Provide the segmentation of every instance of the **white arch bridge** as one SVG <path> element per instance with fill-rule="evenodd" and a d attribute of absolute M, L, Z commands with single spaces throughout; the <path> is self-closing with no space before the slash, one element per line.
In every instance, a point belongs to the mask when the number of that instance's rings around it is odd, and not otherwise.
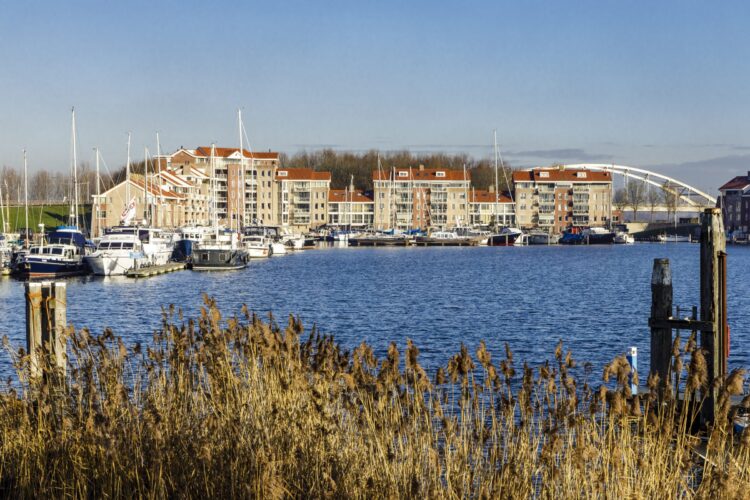
<path fill-rule="evenodd" d="M 586 170 L 608 172 L 622 176 L 627 180 L 632 179 L 657 187 L 665 192 L 674 195 L 678 201 L 684 202 L 683 209 L 688 208 L 697 210 L 704 207 L 716 207 L 716 198 L 698 189 L 676 179 L 648 170 L 627 166 L 611 164 L 593 164 L 583 163 L 581 164 L 565 164 L 556 166 L 562 170 Z"/>

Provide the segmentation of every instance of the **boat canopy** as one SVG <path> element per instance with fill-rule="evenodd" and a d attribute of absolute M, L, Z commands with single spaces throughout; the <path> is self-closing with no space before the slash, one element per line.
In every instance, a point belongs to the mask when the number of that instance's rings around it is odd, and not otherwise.
<path fill-rule="evenodd" d="M 70 244 L 81 247 L 86 246 L 86 238 L 79 232 L 70 230 L 71 228 L 66 227 L 62 228 L 59 228 L 50 234 L 48 238 L 48 244 Z"/>

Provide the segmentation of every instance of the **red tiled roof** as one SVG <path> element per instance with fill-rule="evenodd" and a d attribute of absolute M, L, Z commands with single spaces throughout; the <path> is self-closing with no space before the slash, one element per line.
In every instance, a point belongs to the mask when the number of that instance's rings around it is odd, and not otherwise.
<path fill-rule="evenodd" d="M 557 168 L 538 168 L 530 170 L 513 171 L 513 181 L 516 182 L 580 182 L 612 182 L 611 173 L 584 169 L 568 170 L 564 170 Z M 578 172 L 585 172 L 587 177 L 577 177 Z M 539 176 L 541 172 L 546 172 L 548 176 L 544 177 Z"/>
<path fill-rule="evenodd" d="M 395 168 L 395 180 L 399 181 L 420 180 L 428 180 L 443 181 L 447 180 L 454 181 L 468 181 L 471 179 L 470 172 L 465 173 L 461 170 L 441 169 L 423 168 L 425 169 L 413 168 Z M 374 170 L 372 176 L 372 180 L 390 180 L 392 175 L 392 171 L 382 171 Z M 436 176 L 438 172 L 442 172 L 446 175 L 440 177 Z M 411 172 L 411 178 L 409 175 Z"/>
<path fill-rule="evenodd" d="M 186 197 L 185 195 L 162 189 L 159 187 L 149 183 L 148 190 L 151 195 L 156 196 L 167 198 L 178 199 L 182 199 Z M 131 178 L 130 182 L 136 185 L 137 188 L 143 190 L 145 185 L 141 179 L 135 179 Z"/>
<path fill-rule="evenodd" d="M 750 176 L 737 176 L 720 187 L 719 190 L 730 190 L 743 189 L 750 185 Z"/>
<path fill-rule="evenodd" d="M 472 190 L 470 197 L 470 203 L 495 203 L 496 198 L 495 193 L 485 190 Z M 497 198 L 498 203 L 511 203 L 513 202 L 509 196 L 504 193 L 500 193 Z"/>
<path fill-rule="evenodd" d="M 356 190 L 352 192 L 348 192 L 347 190 L 329 189 L 328 202 L 349 202 L 370 203 L 374 202 L 373 198 L 367 195 L 362 190 Z"/>
<path fill-rule="evenodd" d="M 281 168 L 276 171 L 275 178 L 277 180 L 320 180 L 331 181 L 331 172 L 317 171 L 306 168 Z M 286 175 L 278 175 L 282 172 L 286 172 Z"/>
<path fill-rule="evenodd" d="M 246 158 L 263 159 L 278 160 L 279 156 L 279 152 L 253 152 L 243 149 L 244 157 Z M 240 148 L 232 148 L 216 147 L 214 150 L 214 156 L 219 157 L 226 158 L 238 152 Z M 200 146 L 195 151 L 195 156 L 210 157 L 212 148 L 211 146 Z"/>

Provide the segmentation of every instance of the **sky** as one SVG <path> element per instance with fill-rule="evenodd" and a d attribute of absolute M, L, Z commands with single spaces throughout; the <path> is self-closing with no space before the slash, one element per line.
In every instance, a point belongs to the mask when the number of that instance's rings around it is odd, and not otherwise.
<path fill-rule="evenodd" d="M 93 162 L 93 147 L 98 147 L 111 170 L 125 163 L 128 131 L 132 133 L 133 158 L 142 160 L 145 146 L 154 154 L 158 130 L 163 152 L 213 143 L 226 147 L 238 146 L 237 110 L 241 108 L 250 148 L 290 153 L 329 147 L 344 151 L 368 150 L 467 153 L 477 158 L 491 157 L 494 129 L 504 158 L 516 167 L 585 162 L 618 164 L 650 169 L 713 192 L 729 178 L 750 171 L 750 28 L 750 3 L 727 1 L 405 1 L 283 1 L 270 2 L 118 1 L 0 1 L 0 165 L 22 166 L 22 148 L 28 151 L 29 169 L 67 170 L 70 164 L 71 108 L 76 107 L 79 160 Z"/>

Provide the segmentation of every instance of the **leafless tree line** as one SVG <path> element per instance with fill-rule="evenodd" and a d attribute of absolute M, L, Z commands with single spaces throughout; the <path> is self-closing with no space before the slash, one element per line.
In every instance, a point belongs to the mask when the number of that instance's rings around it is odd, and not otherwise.
<path fill-rule="evenodd" d="M 653 215 L 657 206 L 666 205 L 668 218 L 675 213 L 679 202 L 679 196 L 671 186 L 665 182 L 660 188 L 634 179 L 627 179 L 625 186 L 615 190 L 612 203 L 614 207 L 621 211 L 627 208 L 631 208 L 633 212 L 633 220 L 637 220 L 638 211 L 645 207 L 649 208 L 650 216 L 650 220 L 653 220 Z"/>
<path fill-rule="evenodd" d="M 73 189 L 72 174 L 65 172 L 53 172 L 46 170 L 36 170 L 28 173 L 28 199 L 30 203 L 63 203 L 70 199 L 74 193 Z M 25 186 L 23 169 L 19 169 L 7 166 L 3 166 L 0 170 L 0 190 L 2 190 L 3 203 L 20 204 L 25 201 Z M 96 172 L 86 163 L 82 163 L 78 168 L 77 177 L 78 192 L 80 203 L 86 203 L 91 202 L 91 196 L 96 193 Z M 113 185 L 113 180 L 107 176 L 101 178 L 100 190 L 104 191 Z"/>

